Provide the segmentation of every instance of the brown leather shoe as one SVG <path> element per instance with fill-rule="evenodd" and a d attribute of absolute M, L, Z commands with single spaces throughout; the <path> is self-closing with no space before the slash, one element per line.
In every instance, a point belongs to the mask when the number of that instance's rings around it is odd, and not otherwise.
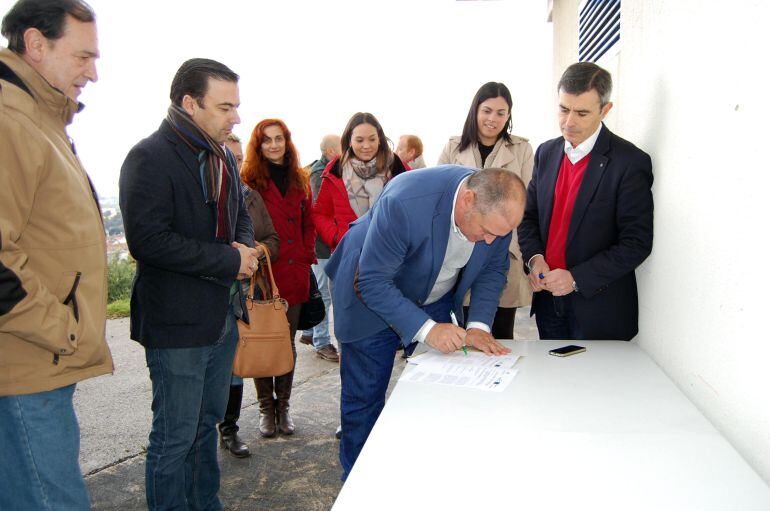
<path fill-rule="evenodd" d="M 335 362 L 339 362 L 339 355 L 336 349 L 333 345 L 329 344 L 316 351 L 317 356 L 325 360 Z"/>
<path fill-rule="evenodd" d="M 260 435 L 264 437 L 273 437 L 276 433 L 276 425 L 275 402 L 273 394 L 274 383 L 272 377 L 266 378 L 256 378 L 255 381 L 260 412 L 259 425 Z"/>
<path fill-rule="evenodd" d="M 277 405 L 277 417 L 278 429 L 282 435 L 291 435 L 294 433 L 295 427 L 292 419 L 289 413 L 289 402 L 287 401 L 278 400 Z"/>
<path fill-rule="evenodd" d="M 265 403 L 265 407 L 260 400 L 260 412 L 259 427 L 260 435 L 267 438 L 273 437 L 276 433 L 276 420 L 275 405 L 272 399 L 270 403 Z"/>
<path fill-rule="evenodd" d="M 301 335 L 300 341 L 302 344 L 311 345 L 313 344 L 313 337 L 311 336 L 307 336 L 303 335 L 302 337 Z"/>
<path fill-rule="evenodd" d="M 291 394 L 293 382 L 293 378 L 294 370 L 286 374 L 275 378 L 276 409 L 278 430 L 285 435 L 290 435 L 294 433 L 295 427 L 292 419 L 289 413 L 289 402 Z"/>

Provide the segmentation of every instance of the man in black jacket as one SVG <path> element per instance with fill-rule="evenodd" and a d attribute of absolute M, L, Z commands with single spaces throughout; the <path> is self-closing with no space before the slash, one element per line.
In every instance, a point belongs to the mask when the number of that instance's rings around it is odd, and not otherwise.
<path fill-rule="evenodd" d="M 533 177 L 528 187 L 526 211 L 518 230 L 519 242 L 534 293 L 532 306 L 541 339 L 607 339 L 630 340 L 638 331 L 638 309 L 635 270 L 651 252 L 653 237 L 653 200 L 651 190 L 653 179 L 650 157 L 631 143 L 611 133 L 601 122 L 613 106 L 610 100 L 612 84 L 610 73 L 593 63 L 581 62 L 568 67 L 559 81 L 559 123 L 563 136 L 542 144 L 536 152 Z"/>
<path fill-rule="evenodd" d="M 220 63 L 205 59 L 192 59 L 181 65 L 171 85 L 171 106 L 159 129 L 131 149 L 120 172 L 120 202 L 129 250 L 138 263 L 131 300 L 131 338 L 144 345 L 153 388 L 153 417 L 146 462 L 146 490 L 148 509 L 222 509 L 218 496 L 219 480 L 216 446 L 216 423 L 222 420 L 226 406 L 237 336 L 236 315 L 242 315 L 242 296 L 237 280 L 250 277 L 257 266 L 252 227 L 244 202 L 234 157 L 222 144 L 239 120 L 237 109 L 239 105 L 238 75 Z"/>

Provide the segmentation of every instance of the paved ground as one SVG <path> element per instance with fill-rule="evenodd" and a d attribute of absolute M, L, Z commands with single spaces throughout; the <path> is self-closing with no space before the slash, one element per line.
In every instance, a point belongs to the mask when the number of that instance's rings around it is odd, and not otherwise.
<path fill-rule="evenodd" d="M 298 343 L 298 358 L 292 402 L 292 413 L 297 429 L 293 436 L 264 439 L 258 435 L 256 397 L 253 385 L 246 382 L 241 420 L 241 435 L 252 451 L 251 458 L 237 459 L 220 449 L 222 480 L 221 498 L 229 510 L 304 511 L 329 510 L 341 487 L 337 450 L 338 444 L 333 433 L 339 421 L 339 366 L 317 358 L 311 347 Z M 76 387 L 75 402 L 81 428 L 81 465 L 95 510 L 146 510 L 144 490 L 144 457 L 151 420 L 151 389 L 142 347 L 128 338 L 128 320 L 108 320 L 107 335 L 115 362 L 115 374 L 84 381 Z M 537 339 L 534 323 L 528 319 L 528 308 L 517 313 L 515 339 Z M 397 358 L 391 387 L 403 369 L 403 360 Z"/>

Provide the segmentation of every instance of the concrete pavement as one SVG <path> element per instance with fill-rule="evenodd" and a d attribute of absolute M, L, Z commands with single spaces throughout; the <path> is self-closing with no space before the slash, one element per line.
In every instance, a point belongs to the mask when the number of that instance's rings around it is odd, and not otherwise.
<path fill-rule="evenodd" d="M 333 434 L 339 422 L 339 365 L 318 358 L 311 347 L 297 343 L 298 357 L 292 401 L 292 414 L 297 428 L 294 435 L 265 439 L 258 435 L 258 410 L 253 383 L 245 382 L 239 433 L 252 452 L 251 458 L 238 459 L 219 449 L 222 486 L 220 495 L 228 510 L 302 511 L 329 510 L 341 487 L 338 457 L 338 443 Z M 151 387 L 142 347 L 128 338 L 128 319 L 108 321 L 107 336 L 115 362 L 115 373 L 82 382 L 76 387 L 75 404 L 81 428 L 81 465 L 95 510 L 146 510 L 144 486 L 144 458 L 151 421 Z M 517 311 L 515 339 L 537 339 L 534 322 L 528 318 L 528 308 Z M 405 361 L 397 356 L 391 388 L 403 369 Z M 398 476 L 394 474 L 393 484 L 397 486 Z"/>

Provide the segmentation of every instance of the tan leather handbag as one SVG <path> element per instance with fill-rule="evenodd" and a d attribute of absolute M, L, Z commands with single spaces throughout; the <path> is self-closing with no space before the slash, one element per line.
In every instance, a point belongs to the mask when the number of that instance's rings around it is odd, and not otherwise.
<path fill-rule="evenodd" d="M 248 314 L 249 324 L 238 319 L 239 338 L 233 366 L 233 373 L 238 376 L 252 378 L 284 375 L 294 369 L 294 364 L 289 325 L 286 313 L 288 306 L 287 302 L 281 298 L 274 280 L 268 248 L 264 244 L 258 243 L 264 250 L 266 262 L 255 271 L 251 278 L 244 312 Z"/>

